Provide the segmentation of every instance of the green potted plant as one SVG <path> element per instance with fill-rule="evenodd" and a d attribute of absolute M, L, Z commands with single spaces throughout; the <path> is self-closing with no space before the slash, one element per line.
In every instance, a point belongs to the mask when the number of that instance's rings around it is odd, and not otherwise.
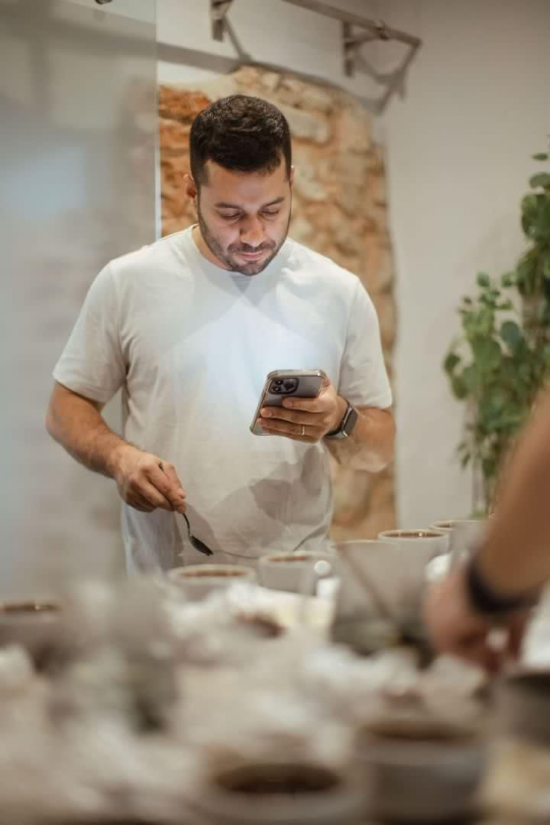
<path fill-rule="evenodd" d="M 491 509 L 499 475 L 514 439 L 530 412 L 539 391 L 550 375 L 550 171 L 541 171 L 529 179 L 530 191 L 521 200 L 521 225 L 529 245 L 514 269 L 495 280 L 485 273 L 477 274 L 477 291 L 475 295 L 464 297 L 458 310 L 461 320 L 461 333 L 452 343 L 443 364 L 455 397 L 466 406 L 464 435 L 457 450 L 463 468 L 470 467 L 473 472 L 473 512 L 484 515 Z M 546 152 L 533 155 L 533 159 L 546 164 L 550 155 Z"/>

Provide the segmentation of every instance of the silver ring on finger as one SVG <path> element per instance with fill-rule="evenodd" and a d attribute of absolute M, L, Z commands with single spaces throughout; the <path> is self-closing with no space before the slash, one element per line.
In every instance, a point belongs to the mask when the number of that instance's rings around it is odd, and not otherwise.
<path fill-rule="evenodd" d="M 302 425 L 301 436 L 304 437 L 305 435 L 305 425 Z"/>

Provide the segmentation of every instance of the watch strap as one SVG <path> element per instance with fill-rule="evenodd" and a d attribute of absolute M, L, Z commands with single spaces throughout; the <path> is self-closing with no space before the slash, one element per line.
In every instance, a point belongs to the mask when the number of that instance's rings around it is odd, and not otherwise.
<path fill-rule="evenodd" d="M 532 609 L 537 603 L 540 596 L 540 589 L 513 595 L 504 595 L 495 591 L 487 581 L 480 571 L 474 555 L 467 564 L 466 571 L 466 586 L 469 599 L 476 612 L 489 616 L 500 616 L 512 612 Z"/>
<path fill-rule="evenodd" d="M 338 427 L 325 435 L 325 438 L 334 438 L 336 439 L 349 437 L 357 419 L 358 414 L 350 402 L 345 399 L 347 405 L 346 410 Z M 351 423 L 351 428 L 348 427 Z"/>

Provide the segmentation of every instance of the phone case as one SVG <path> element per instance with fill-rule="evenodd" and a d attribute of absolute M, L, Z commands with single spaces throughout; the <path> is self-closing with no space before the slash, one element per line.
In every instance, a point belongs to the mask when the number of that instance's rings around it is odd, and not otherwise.
<path fill-rule="evenodd" d="M 258 424 L 260 410 L 265 406 L 282 406 L 283 399 L 288 397 L 317 398 L 326 375 L 323 370 L 315 369 L 305 370 L 277 370 L 268 374 L 250 429 L 253 434 L 261 436 L 266 435 Z"/>

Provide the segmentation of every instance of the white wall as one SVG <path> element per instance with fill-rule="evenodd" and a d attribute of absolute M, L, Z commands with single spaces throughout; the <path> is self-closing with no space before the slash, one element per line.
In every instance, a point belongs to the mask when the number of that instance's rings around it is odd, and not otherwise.
<path fill-rule="evenodd" d="M 524 245 L 518 223 L 518 203 L 534 165 L 529 154 L 545 147 L 545 135 L 550 132 L 550 50 L 547 46 L 550 29 L 550 3 L 546 0 L 330 0 L 329 4 L 374 17 L 383 17 L 389 24 L 420 36 L 425 42 L 408 73 L 405 98 L 392 100 L 387 112 L 377 123 L 377 132 L 387 146 L 392 230 L 398 273 L 399 336 L 396 354 L 396 393 L 398 428 L 397 487 L 400 524 L 420 527 L 430 520 L 468 513 L 470 505 L 470 481 L 454 461 L 454 449 L 460 438 L 463 411 L 451 396 L 440 364 L 452 335 L 459 329 L 455 309 L 461 296 L 472 288 L 478 269 L 498 274 L 511 266 Z M 364 97 L 377 90 L 364 75 L 347 81 L 341 72 L 340 24 L 277 0 L 236 0 L 230 16 L 244 48 L 256 59 L 285 65 L 294 70 L 318 74 Z M 231 58 L 235 53 L 231 45 L 211 40 L 207 0 L 158 0 L 158 42 Z M 159 82 L 189 82 L 209 74 L 179 63 L 176 50 L 158 64 Z M 374 54 L 379 67 L 397 58 L 391 47 L 378 46 Z"/>

